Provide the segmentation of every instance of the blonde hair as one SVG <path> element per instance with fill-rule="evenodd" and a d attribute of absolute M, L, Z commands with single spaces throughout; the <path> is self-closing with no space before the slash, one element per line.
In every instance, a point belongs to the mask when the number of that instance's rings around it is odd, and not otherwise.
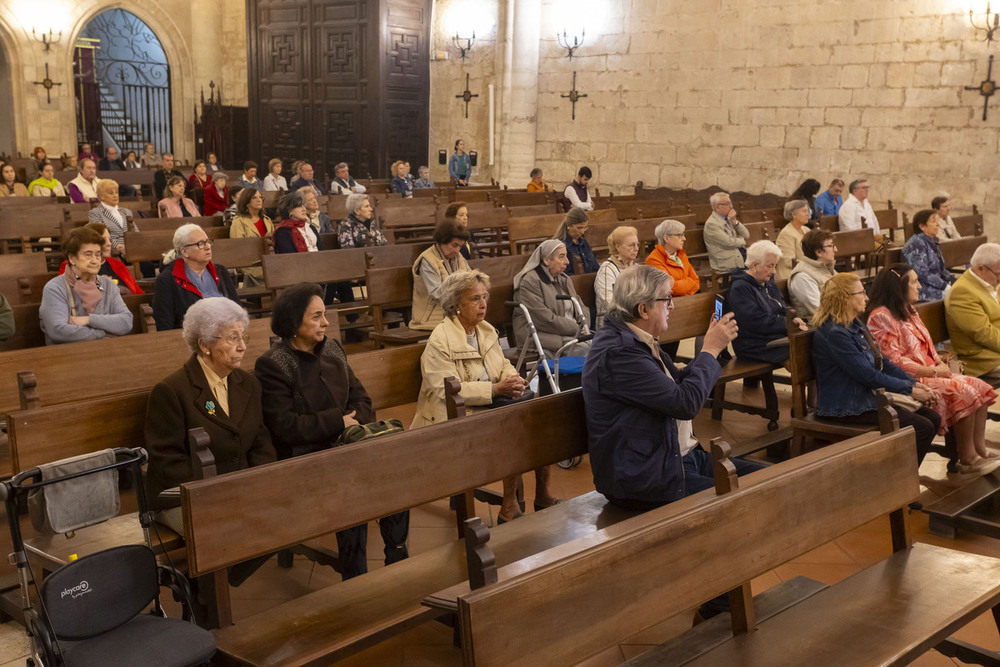
<path fill-rule="evenodd" d="M 394 177 L 398 177 L 398 167 L 405 162 L 398 160 L 393 162 L 390 168 L 391 175 Z"/>
<path fill-rule="evenodd" d="M 619 247 L 629 235 L 635 235 L 638 241 L 637 229 L 632 226 L 618 226 L 607 236 L 607 243 L 609 250 L 610 257 L 615 259 L 620 258 L 620 252 Z"/>
<path fill-rule="evenodd" d="M 851 291 L 855 284 L 860 284 L 860 278 L 854 273 L 837 273 L 823 284 L 819 306 L 811 319 L 811 324 L 818 328 L 828 319 L 837 324 L 848 326 L 856 319 L 857 314 L 851 303 L 852 296 Z"/>

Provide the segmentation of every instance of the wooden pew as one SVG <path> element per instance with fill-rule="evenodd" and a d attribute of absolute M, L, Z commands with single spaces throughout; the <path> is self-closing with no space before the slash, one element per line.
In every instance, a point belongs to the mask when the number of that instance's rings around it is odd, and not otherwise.
<path fill-rule="evenodd" d="M 9 351 L 0 356 L 0 414 L 23 408 L 47 406 L 73 402 L 80 399 L 82 386 L 92 393 L 108 395 L 148 388 L 177 368 L 191 355 L 178 330 L 172 330 L 63 345 Z M 251 364 L 269 347 L 270 323 L 267 319 L 250 320 L 248 331 L 251 339 L 244 357 L 244 364 Z M 113 364 L 99 365 L 95 370 L 94 359 L 113 360 Z M 339 337 L 336 320 L 330 320 L 335 332 Z"/>
<path fill-rule="evenodd" d="M 456 601 L 461 624 L 465 664 L 481 666 L 516 664 L 528 657 L 536 664 L 574 664 L 686 609 L 732 590 L 731 633 L 694 630 L 687 642 L 670 644 L 670 648 L 687 647 L 681 655 L 658 652 L 635 664 L 748 665 L 828 664 L 832 665 L 905 664 L 936 645 L 946 652 L 958 647 L 948 636 L 1000 602 L 1000 560 L 925 544 L 911 545 L 905 518 L 906 505 L 919 494 L 913 431 L 907 429 L 886 435 L 865 435 L 736 480 L 731 470 L 718 473 L 716 488 L 621 522 L 602 531 L 510 565 L 484 569 L 493 582 L 469 592 L 467 584 L 443 591 L 427 602 Z M 790 609 L 758 622 L 750 588 L 751 580 L 888 512 L 893 554 L 878 564 L 793 605 Z M 477 555 L 489 563 L 490 549 L 484 544 Z"/>
<path fill-rule="evenodd" d="M 586 452 L 581 392 L 573 391 L 476 414 L 430 427 L 289 460 L 216 478 L 181 485 L 189 568 L 194 575 L 223 571 L 227 565 L 409 507 L 457 494 L 495 480 Z M 420 605 L 425 596 L 466 579 L 463 542 L 456 540 L 406 560 L 288 602 L 214 631 L 222 658 L 243 665 L 284 665 L 329 664 L 443 613 Z M 623 519 L 626 514 L 608 506 L 598 494 L 589 494 L 509 523 L 495 531 L 493 544 L 500 562 L 511 562 Z M 266 501 L 254 489 L 273 488 L 275 484 L 291 483 L 301 492 Z M 350 476 L 352 483 L 332 485 L 328 482 L 331 471 Z M 240 513 L 217 511 L 243 496 Z M 248 536 L 242 516 L 253 516 L 257 530 Z M 501 430 L 505 433 L 503 444 L 480 434 Z M 552 422 L 551 414 L 561 414 L 560 424 Z"/>
<path fill-rule="evenodd" d="M 224 224 L 222 215 L 206 216 L 180 218 L 147 218 L 139 221 L 137 224 L 139 231 L 144 232 L 168 231 L 172 232 L 181 226 L 187 224 L 197 224 L 204 228 L 222 227 Z"/>
<path fill-rule="evenodd" d="M 310 253 L 273 254 L 262 257 L 264 276 L 268 289 L 276 291 L 303 281 L 321 283 L 360 280 L 364 277 L 366 265 L 366 255 L 370 256 L 373 267 L 411 266 L 427 245 L 402 244 L 321 251 Z"/>
<path fill-rule="evenodd" d="M 13 309 L 15 324 L 15 333 L 13 337 L 0 343 L 0 351 L 5 352 L 45 347 L 45 338 L 41 326 L 39 313 L 40 309 L 40 297 L 38 301 L 13 305 Z M 142 323 L 141 306 L 151 304 L 152 294 L 139 294 L 123 296 L 125 304 L 133 315 L 133 327 L 130 333 L 137 334 L 142 333 Z"/>
<path fill-rule="evenodd" d="M 7 297 L 11 305 L 40 303 L 44 285 L 58 274 L 52 273 L 41 273 L 43 274 L 30 275 L 17 277 L 0 275 L 0 293 Z"/>
<path fill-rule="evenodd" d="M 61 235 L 61 225 L 65 216 L 62 208 L 57 206 L 45 206 L 29 209 L 17 214 L 4 213 L 0 218 L 0 252 L 6 254 L 16 251 L 25 253 L 57 246 Z M 39 238 L 49 238 L 55 241 L 39 242 Z"/>
<path fill-rule="evenodd" d="M 984 234 L 984 219 L 982 214 L 978 212 L 978 208 L 974 207 L 974 211 L 972 215 L 952 217 L 952 220 L 961 236 L 980 236 Z"/>

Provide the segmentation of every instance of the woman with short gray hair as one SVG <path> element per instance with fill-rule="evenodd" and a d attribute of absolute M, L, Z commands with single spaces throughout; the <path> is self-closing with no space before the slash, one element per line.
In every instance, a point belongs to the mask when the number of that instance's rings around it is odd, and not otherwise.
<path fill-rule="evenodd" d="M 694 294 L 700 290 L 700 280 L 683 248 L 686 241 L 686 226 L 678 220 L 666 219 L 658 224 L 654 231 L 657 245 L 645 260 L 646 264 L 657 268 L 669 274 L 674 279 L 673 290 L 673 296 L 684 296 Z"/>
<path fill-rule="evenodd" d="M 736 322 L 731 314 L 709 324 L 700 353 L 682 369 L 678 369 L 658 345 L 659 337 L 667 328 L 672 306 L 671 277 L 653 266 L 639 265 L 624 269 L 615 285 L 612 308 L 594 339 L 583 369 L 583 392 L 592 470 L 596 489 L 615 504 L 634 511 L 643 511 L 671 502 L 713 486 L 710 456 L 696 443 L 690 423 L 710 396 L 721 370 L 716 358 L 738 334 Z M 734 459 L 738 474 L 758 469 L 756 465 Z"/>
<path fill-rule="evenodd" d="M 504 356 L 496 329 L 485 320 L 489 298 L 490 279 L 479 270 L 460 270 L 449 275 L 440 283 L 441 305 L 446 318 L 434 328 L 421 357 L 422 382 L 412 429 L 447 421 L 444 380 L 454 376 L 461 381 L 461 394 L 470 413 L 524 397 L 526 386 L 514 367 Z M 499 524 L 522 516 L 517 498 L 519 474 L 503 480 L 504 495 L 498 517 Z M 549 469 L 543 468 L 536 471 L 535 511 L 559 503 L 549 490 Z"/>
<path fill-rule="evenodd" d="M 151 507 L 159 511 L 158 520 L 179 532 L 184 532 L 179 497 L 168 499 L 160 497 L 161 492 L 193 479 L 188 432 L 190 428 L 201 427 L 208 433 L 217 471 L 221 474 L 271 462 L 276 459 L 269 432 L 263 422 L 260 385 L 253 375 L 241 369 L 248 342 L 247 329 L 249 321 L 247 314 L 239 305 L 226 298 L 204 298 L 188 309 L 183 322 L 183 337 L 193 354 L 182 367 L 158 383 L 151 392 L 146 412 L 145 441 L 149 454 L 149 466 L 146 487 Z"/>
<path fill-rule="evenodd" d="M 777 276 L 779 280 L 788 279 L 793 268 L 793 260 L 801 261 L 804 256 L 801 243 L 804 236 L 809 230 L 807 226 L 810 218 L 810 210 L 807 200 L 793 200 L 786 203 L 784 207 L 784 216 L 787 223 L 781 230 L 777 238 L 777 245 L 782 253 L 777 269 Z"/>
<path fill-rule="evenodd" d="M 154 284 L 153 313 L 158 331 L 181 328 L 185 315 L 189 308 L 203 298 L 223 296 L 238 304 L 239 298 L 235 284 L 226 267 L 212 262 L 212 250 L 213 242 L 199 225 L 189 223 L 178 228 L 173 235 L 173 249 L 164 255 L 163 264 Z"/>
<path fill-rule="evenodd" d="M 734 313 L 740 327 L 740 336 L 733 344 L 737 357 L 746 360 L 779 364 L 784 364 L 789 358 L 788 344 L 772 346 L 771 342 L 787 336 L 786 308 L 781 291 L 772 280 L 778 263 L 782 256 L 782 251 L 773 242 L 762 240 L 751 245 L 747 251 L 747 269 L 734 272 L 727 298 L 727 309 Z M 799 317 L 794 320 L 804 331 L 806 327 Z"/>
<path fill-rule="evenodd" d="M 347 197 L 345 207 L 347 218 L 339 223 L 338 238 L 341 248 L 376 246 L 388 245 L 388 241 L 380 229 L 377 221 L 373 213 L 373 208 L 366 194 L 354 193 Z"/>

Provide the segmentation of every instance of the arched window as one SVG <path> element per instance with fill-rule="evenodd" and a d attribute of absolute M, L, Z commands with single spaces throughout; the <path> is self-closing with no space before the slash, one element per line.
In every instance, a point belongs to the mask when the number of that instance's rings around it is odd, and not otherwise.
<path fill-rule="evenodd" d="M 95 16 L 82 30 L 75 45 L 74 66 L 74 81 L 77 109 L 77 133 L 79 143 L 94 143 L 94 149 L 102 154 L 107 147 L 115 146 L 123 156 L 128 150 L 142 151 L 146 143 L 153 143 L 158 152 L 173 151 L 172 132 L 170 70 L 164 51 L 157 37 L 143 21 L 133 14 L 122 9 L 110 9 Z"/>

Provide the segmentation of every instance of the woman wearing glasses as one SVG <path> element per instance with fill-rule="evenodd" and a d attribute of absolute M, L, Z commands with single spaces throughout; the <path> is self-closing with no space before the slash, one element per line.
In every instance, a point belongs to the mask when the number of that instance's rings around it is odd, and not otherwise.
<path fill-rule="evenodd" d="M 182 367 L 165 378 L 153 388 L 146 408 L 145 443 L 150 455 L 147 482 L 147 491 L 151 507 L 159 511 L 158 520 L 179 532 L 184 531 L 179 498 L 160 498 L 161 492 L 195 478 L 190 464 L 193 459 L 188 442 L 188 428 L 203 427 L 209 435 L 217 472 L 221 474 L 274 461 L 276 457 L 269 432 L 264 425 L 261 403 L 261 387 L 254 376 L 241 368 L 248 341 L 246 330 L 249 317 L 239 305 L 225 298 L 203 298 L 188 309 L 183 321 L 183 336 L 193 354 Z"/>
<path fill-rule="evenodd" d="M 173 237 L 174 249 L 164 255 L 163 265 L 154 285 L 153 312 L 157 331 L 181 328 L 188 309 L 202 298 L 215 297 L 226 297 L 239 305 L 237 289 L 230 275 L 224 266 L 212 263 L 212 241 L 201 227 L 195 224 L 186 224 L 177 229 Z"/>
<path fill-rule="evenodd" d="M 858 276 L 852 273 L 838 273 L 824 284 L 820 304 L 813 317 L 813 324 L 817 327 L 812 352 L 818 394 L 815 414 L 825 419 L 856 424 L 878 425 L 875 390 L 881 388 L 894 393 L 908 395 L 923 405 L 914 413 L 899 406 L 895 407 L 901 427 L 914 426 L 918 461 L 922 461 L 941 425 L 941 416 L 931 408 L 937 400 L 937 392 L 922 384 L 883 355 L 865 324 L 865 316 L 868 298 Z"/>
<path fill-rule="evenodd" d="M 609 250 L 609 258 L 603 262 L 597 272 L 594 285 L 597 315 L 596 322 L 598 329 L 603 323 L 604 317 L 610 309 L 612 296 L 615 283 L 622 270 L 634 264 L 638 255 L 639 245 L 636 228 L 631 226 L 621 226 L 614 229 L 607 238 L 607 242 Z"/>
<path fill-rule="evenodd" d="M 788 287 L 792 304 L 799 316 L 808 322 L 819 305 L 822 286 L 835 274 L 836 247 L 833 233 L 827 230 L 817 229 L 806 233 L 801 242 L 803 256 L 792 270 L 788 282 Z"/>
<path fill-rule="evenodd" d="M 63 241 L 63 249 L 68 259 L 68 266 L 64 273 L 50 280 L 44 288 L 39 314 L 47 345 L 99 339 L 128 334 L 132 328 L 133 316 L 124 303 L 119 290 L 113 279 L 98 274 L 103 262 L 103 236 L 92 229 L 84 227 L 72 230 Z"/>

